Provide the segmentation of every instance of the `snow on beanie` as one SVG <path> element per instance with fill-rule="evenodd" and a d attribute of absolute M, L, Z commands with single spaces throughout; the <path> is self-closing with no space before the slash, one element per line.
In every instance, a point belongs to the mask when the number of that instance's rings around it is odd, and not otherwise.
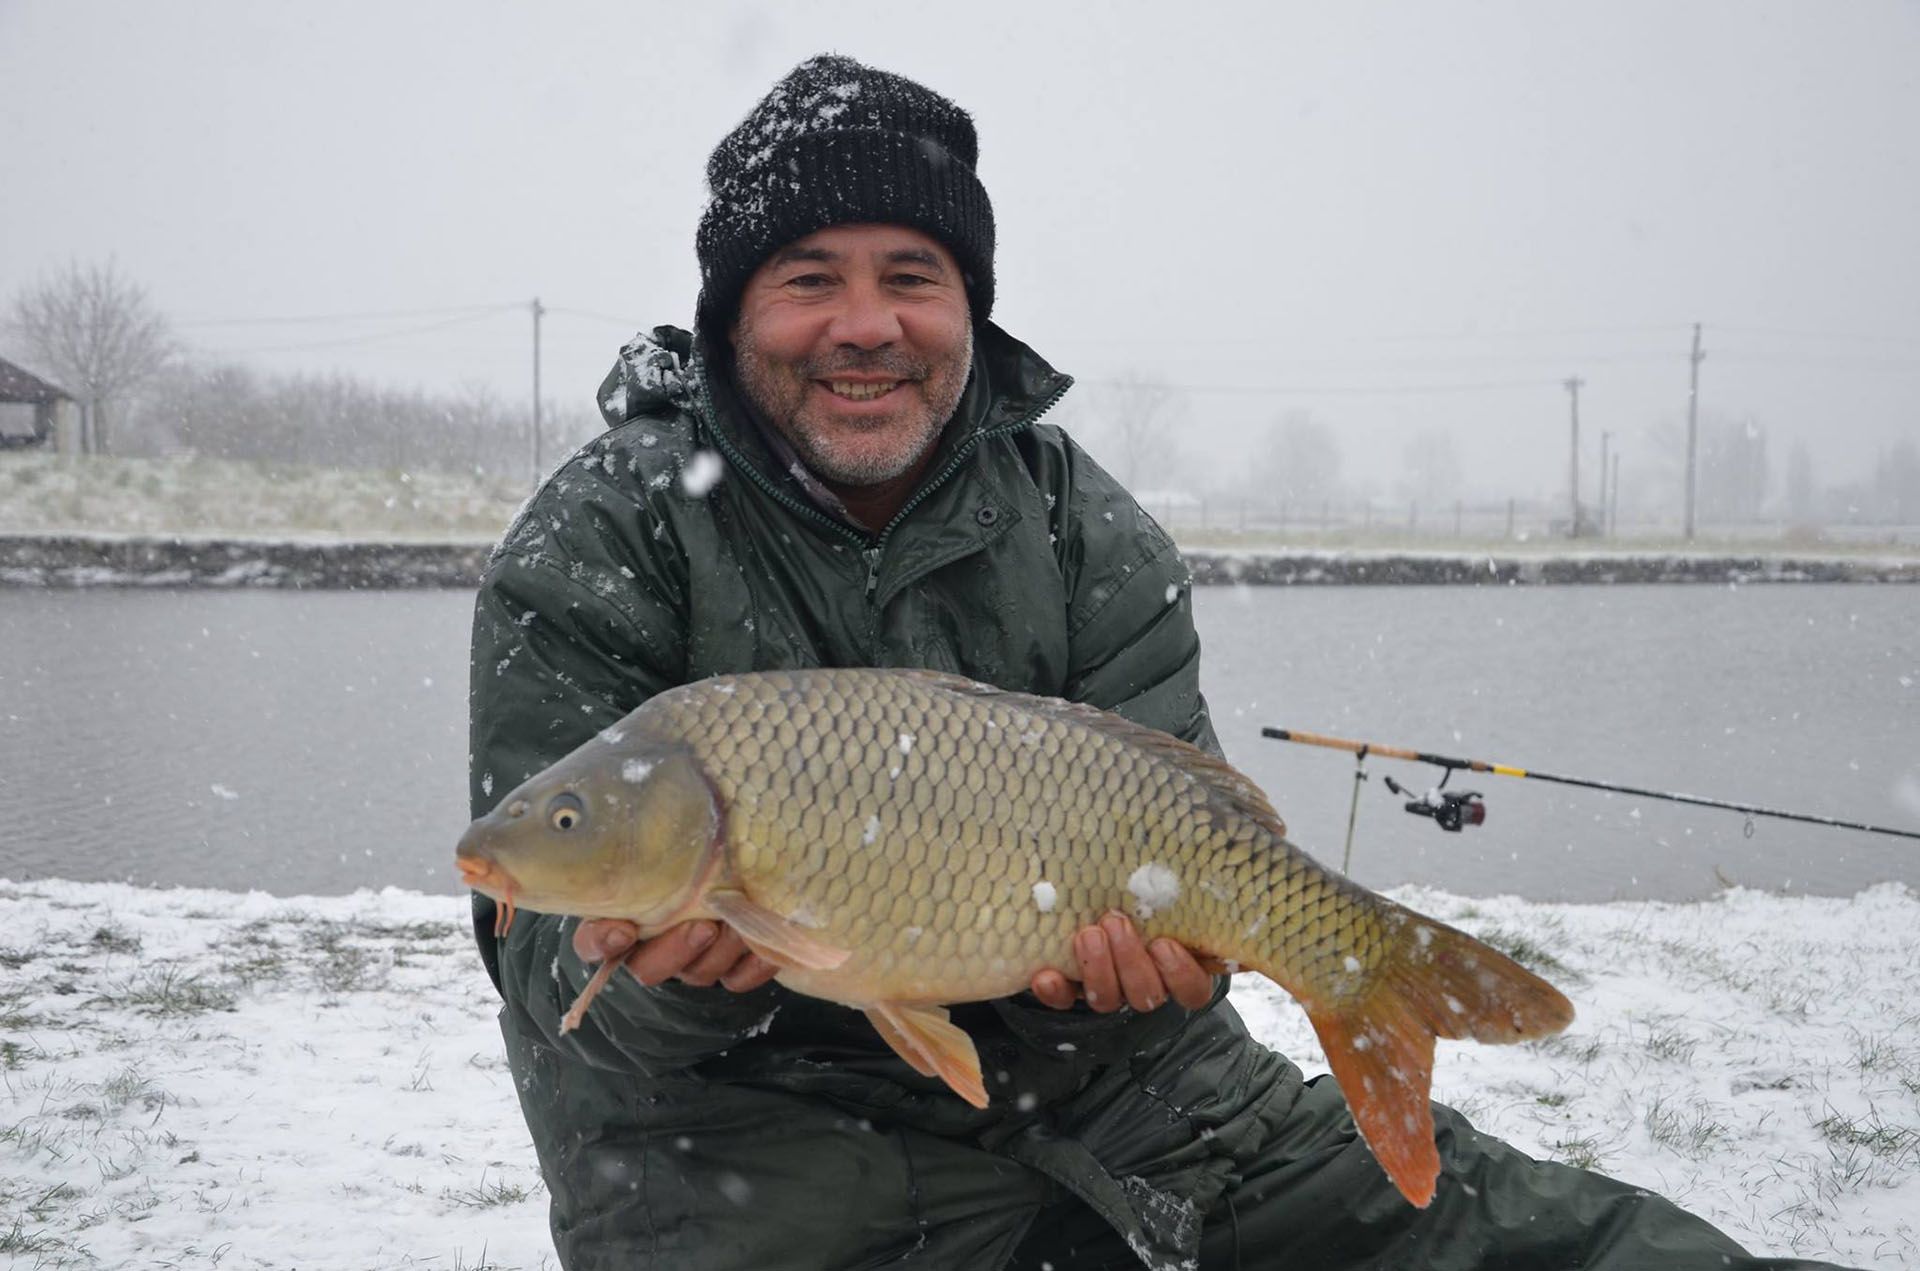
<path fill-rule="evenodd" d="M 829 225 L 866 222 L 907 225 L 938 239 L 952 252 L 964 272 L 973 321 L 985 321 L 993 299 L 994 220 L 988 196 L 976 175 L 977 139 L 971 117 L 955 103 L 910 80 L 831 53 L 809 59 L 787 74 L 715 149 L 706 165 L 710 196 L 699 223 L 695 244 L 702 275 L 700 325 L 718 334 L 731 325 L 744 283 L 771 252 Z"/>

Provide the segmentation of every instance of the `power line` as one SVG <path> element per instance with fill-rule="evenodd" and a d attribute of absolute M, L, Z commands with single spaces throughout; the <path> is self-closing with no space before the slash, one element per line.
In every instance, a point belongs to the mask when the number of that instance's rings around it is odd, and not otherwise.
<path fill-rule="evenodd" d="M 367 334 L 359 336 L 297 344 L 273 346 L 251 346 L 243 348 L 211 349 L 206 351 L 224 356 L 238 356 L 265 353 L 309 351 L 337 347 L 367 344 L 471 324 L 491 315 L 496 310 L 490 309 L 485 312 L 466 315 L 419 326 Z M 517 304 L 509 308 L 521 308 Z"/>
<path fill-rule="evenodd" d="M 319 315 L 273 316 L 196 319 L 180 321 L 173 324 L 181 327 L 310 324 L 402 319 L 499 312 L 521 307 L 518 303 L 428 309 Z"/>
<path fill-rule="evenodd" d="M 1421 395 L 1436 393 L 1496 391 L 1561 387 L 1561 380 L 1539 380 L 1390 386 L 1380 387 L 1353 386 L 1313 387 L 1270 385 L 1195 384 L 1165 383 L 1163 387 L 1198 394 L 1269 396 Z M 1078 381 L 1090 385 L 1126 386 L 1130 380 L 1089 378 Z"/>
<path fill-rule="evenodd" d="M 612 316 L 578 309 L 547 306 L 543 312 L 550 314 L 556 314 L 587 319 L 620 326 L 635 331 L 640 330 L 644 324 L 637 322 L 630 318 Z"/>

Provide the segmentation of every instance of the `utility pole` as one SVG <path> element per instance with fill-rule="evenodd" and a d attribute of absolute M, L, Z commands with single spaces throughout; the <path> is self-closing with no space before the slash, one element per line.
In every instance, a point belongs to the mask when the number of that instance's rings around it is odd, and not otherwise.
<path fill-rule="evenodd" d="M 537 296 L 531 302 L 533 329 L 533 370 L 532 450 L 533 484 L 537 487 L 544 473 L 542 455 L 541 388 L 540 383 L 541 362 L 540 351 L 541 319 L 545 310 Z"/>
<path fill-rule="evenodd" d="M 1607 532 L 1607 521 L 1610 431 L 1603 429 L 1602 446 L 1599 479 L 1599 491 L 1597 503 L 1597 517 L 1601 534 L 1605 536 Z"/>
<path fill-rule="evenodd" d="M 1609 538 L 1617 535 L 1617 514 L 1620 454 L 1616 453 L 1612 456 L 1612 468 L 1609 486 L 1609 505 L 1605 513 L 1607 520 Z"/>
<path fill-rule="evenodd" d="M 1693 327 L 1687 438 L 1684 539 L 1692 543 L 1695 535 L 1696 460 L 1697 452 L 1697 411 L 1699 384 L 1699 367 L 1705 356 L 1701 348 L 1701 324 L 1695 323 Z"/>
<path fill-rule="evenodd" d="M 1569 537 L 1578 537 L 1580 532 L 1578 488 L 1579 417 L 1578 412 L 1578 394 L 1585 381 L 1575 375 L 1563 380 L 1563 386 L 1569 391 L 1571 402 L 1571 420 L 1572 432 L 1570 494 L 1572 513 L 1569 532 Z"/>

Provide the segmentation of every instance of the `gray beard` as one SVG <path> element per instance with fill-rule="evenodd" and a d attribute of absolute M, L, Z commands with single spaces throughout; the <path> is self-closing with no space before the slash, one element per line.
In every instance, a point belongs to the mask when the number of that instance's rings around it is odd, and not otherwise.
<path fill-rule="evenodd" d="M 788 442 L 809 470 L 823 479 L 846 486 L 861 487 L 881 484 L 907 472 L 934 446 L 963 396 L 973 358 L 974 336 L 970 323 L 949 385 L 935 389 L 910 445 L 894 455 L 836 456 L 798 423 L 799 402 L 782 400 L 782 391 L 792 385 L 767 373 L 764 361 L 755 354 L 751 329 L 744 326 L 736 333 L 735 380 L 742 394 L 769 426 Z M 824 378 L 829 370 L 886 369 L 910 374 L 920 368 L 900 366 L 881 356 L 857 365 L 840 364 L 805 375 L 803 379 Z M 929 375 L 921 382 L 932 387 L 937 377 Z M 800 388 L 800 399 L 804 401 L 805 385 Z"/>

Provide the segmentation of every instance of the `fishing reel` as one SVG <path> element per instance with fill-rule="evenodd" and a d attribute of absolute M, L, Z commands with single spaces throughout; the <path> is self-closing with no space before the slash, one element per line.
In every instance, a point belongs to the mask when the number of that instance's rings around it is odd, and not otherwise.
<path fill-rule="evenodd" d="M 1449 766 L 1439 785 L 1420 795 L 1395 781 L 1391 776 L 1384 776 L 1385 785 L 1396 795 L 1409 798 L 1404 805 L 1405 812 L 1430 818 L 1444 831 L 1457 833 L 1468 825 L 1478 826 L 1485 823 L 1486 807 L 1478 791 L 1447 791 L 1443 786 L 1453 770 Z"/>

